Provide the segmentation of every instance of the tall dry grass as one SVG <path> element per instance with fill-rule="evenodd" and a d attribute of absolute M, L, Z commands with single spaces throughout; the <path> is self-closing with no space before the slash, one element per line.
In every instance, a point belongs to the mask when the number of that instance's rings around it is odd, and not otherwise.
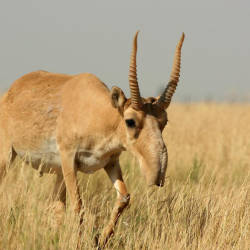
<path fill-rule="evenodd" d="M 230 104 L 175 104 L 170 107 L 169 114 L 169 123 L 164 132 L 164 136 L 169 152 L 169 163 L 166 184 L 163 188 L 148 188 L 135 161 L 128 153 L 122 154 L 121 161 L 125 181 L 131 194 L 131 204 L 123 214 L 117 226 L 115 234 L 106 249 L 250 249 L 250 144 L 250 105 Z M 69 209 L 65 215 L 63 224 L 59 228 L 55 226 L 51 200 L 49 199 L 55 178 L 49 175 L 39 178 L 36 171 L 16 160 L 0 187 L 0 249 L 76 249 L 78 233 L 77 220 Z M 85 213 L 83 226 L 82 249 L 94 249 L 94 236 L 99 233 L 107 222 L 116 196 L 115 191 L 105 174 L 102 170 L 93 175 L 79 175 L 82 197 L 84 201 Z"/>

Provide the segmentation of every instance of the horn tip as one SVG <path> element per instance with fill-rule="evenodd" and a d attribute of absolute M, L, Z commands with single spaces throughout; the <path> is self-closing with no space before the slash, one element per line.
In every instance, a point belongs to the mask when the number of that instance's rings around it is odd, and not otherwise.
<path fill-rule="evenodd" d="M 135 39 L 137 39 L 138 33 L 139 35 L 140 30 L 137 30 L 135 35 Z"/>
<path fill-rule="evenodd" d="M 186 33 L 182 32 L 181 40 L 184 40 L 185 36 L 185 34 Z"/>

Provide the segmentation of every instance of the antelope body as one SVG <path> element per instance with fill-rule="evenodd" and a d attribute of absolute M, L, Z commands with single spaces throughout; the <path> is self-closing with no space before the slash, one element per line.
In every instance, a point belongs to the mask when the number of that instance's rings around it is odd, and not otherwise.
<path fill-rule="evenodd" d="M 76 75 L 55 74 L 44 71 L 38 71 L 27 74 L 15 81 L 9 90 L 2 98 L 0 102 L 0 177 L 4 176 L 7 167 L 18 155 L 30 163 L 42 173 L 47 172 L 56 174 L 57 178 L 53 194 L 56 205 L 64 210 L 66 198 L 66 190 L 68 191 L 71 203 L 77 213 L 81 210 L 82 204 L 78 190 L 77 180 L 76 176 L 78 171 L 86 173 L 92 173 L 103 167 L 117 190 L 118 198 L 109 223 L 102 234 L 102 244 L 104 245 L 112 233 L 118 218 L 122 211 L 128 204 L 129 198 L 119 164 L 119 156 L 122 151 L 129 150 L 138 158 L 141 169 L 149 185 L 163 186 L 167 162 L 167 150 L 161 133 L 167 122 L 167 114 L 165 110 L 170 103 L 179 79 L 181 49 L 184 38 L 184 33 L 177 46 L 173 67 L 169 83 L 160 97 L 141 98 L 137 81 L 136 70 L 137 33 L 134 40 L 130 66 L 129 80 L 130 84 L 131 98 L 127 99 L 121 89 L 114 86 L 111 91 L 94 75 L 87 73 Z"/>

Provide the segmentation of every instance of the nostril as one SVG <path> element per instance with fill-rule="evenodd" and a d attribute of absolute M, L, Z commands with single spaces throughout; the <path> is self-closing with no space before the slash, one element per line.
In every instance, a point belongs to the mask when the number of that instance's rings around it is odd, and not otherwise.
<path fill-rule="evenodd" d="M 161 183 L 157 183 L 156 186 L 161 187 L 165 186 L 164 185 L 162 182 Z"/>
<path fill-rule="evenodd" d="M 158 177 L 155 182 L 155 185 L 159 187 L 163 187 L 164 185 L 164 181 L 165 177 L 164 179 L 165 176 L 161 174 L 163 173 L 159 172 L 158 175 Z"/>
<path fill-rule="evenodd" d="M 156 186 L 161 187 L 165 186 L 164 185 L 164 180 L 162 178 L 158 178 L 160 179 L 156 182 Z"/>
<path fill-rule="evenodd" d="M 164 186 L 164 182 L 162 181 L 158 181 L 154 184 L 159 187 L 163 187 Z"/>

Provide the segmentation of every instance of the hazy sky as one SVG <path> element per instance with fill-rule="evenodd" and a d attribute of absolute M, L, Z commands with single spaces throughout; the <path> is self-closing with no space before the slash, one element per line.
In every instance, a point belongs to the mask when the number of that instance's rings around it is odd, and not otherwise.
<path fill-rule="evenodd" d="M 183 31 L 187 34 L 183 47 L 181 79 L 174 100 L 201 100 L 211 98 L 221 100 L 230 97 L 234 94 L 243 98 L 250 97 L 250 0 L 245 0 L 176 1 L 164 1 L 132 0 L 120 1 L 116 0 L 94 1 L 45 0 L 41 1 L 22 0 L 22 1 L 1 0 L 0 5 L 0 52 L 0 91 L 6 90 L 14 80 L 26 73 L 40 69 L 55 72 L 74 74 L 82 72 L 90 72 L 95 74 L 110 87 L 115 84 L 128 93 L 128 68 L 133 36 L 138 28 L 140 32 L 138 42 L 138 75 L 141 91 L 144 96 L 156 95 L 157 91 L 167 84 L 172 64 L 175 47 Z"/>

